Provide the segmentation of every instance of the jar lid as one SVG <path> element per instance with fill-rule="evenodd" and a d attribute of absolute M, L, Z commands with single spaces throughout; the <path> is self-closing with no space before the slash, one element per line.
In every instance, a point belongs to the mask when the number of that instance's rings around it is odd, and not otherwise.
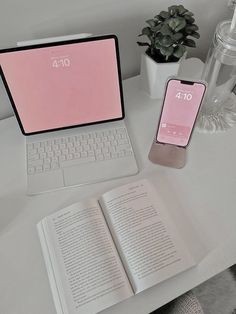
<path fill-rule="evenodd" d="M 236 51 L 236 30 L 232 31 L 230 30 L 231 24 L 231 20 L 227 20 L 220 23 L 217 26 L 215 35 L 218 42 L 219 41 L 223 46 L 223 47 L 229 50 Z"/>

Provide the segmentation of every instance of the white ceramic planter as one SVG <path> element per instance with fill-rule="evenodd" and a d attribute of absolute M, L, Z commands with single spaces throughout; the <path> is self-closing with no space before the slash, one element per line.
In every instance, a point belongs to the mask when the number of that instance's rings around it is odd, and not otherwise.
<path fill-rule="evenodd" d="M 163 97 L 164 89 L 167 78 L 174 75 L 177 75 L 181 61 L 184 59 L 181 58 L 178 62 L 158 63 L 156 62 L 145 53 L 141 57 L 141 65 L 140 88 L 146 92 L 151 98 L 155 99 L 159 99 Z"/>

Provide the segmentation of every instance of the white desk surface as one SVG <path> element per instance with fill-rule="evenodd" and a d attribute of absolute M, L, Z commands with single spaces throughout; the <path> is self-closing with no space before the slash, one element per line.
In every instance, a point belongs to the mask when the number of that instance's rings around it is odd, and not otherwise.
<path fill-rule="evenodd" d="M 171 190 L 178 196 L 179 204 L 199 226 L 199 232 L 206 237 L 206 242 L 210 241 L 213 248 L 197 267 L 178 275 L 103 312 L 108 314 L 129 313 L 141 314 L 150 312 L 227 268 L 236 262 L 236 127 L 224 133 L 212 134 L 205 134 L 195 131 L 190 145 L 187 165 L 184 169 L 178 170 L 163 167 L 151 164 L 147 158 L 155 131 L 160 107 L 160 101 L 150 99 L 138 89 L 138 78 L 132 78 L 124 81 L 124 90 L 126 113 L 126 123 L 133 143 L 140 169 L 140 173 L 135 177 L 130 177 L 82 187 L 75 187 L 35 196 L 26 196 L 26 184 L 24 146 L 24 138 L 21 133 L 14 117 L 0 121 L 0 141 L 1 145 L 0 166 L 0 313 L 9 314 L 29 314 L 56 313 L 52 298 L 47 275 L 35 226 L 38 221 L 48 214 L 74 202 L 103 192 L 111 188 L 133 180 L 153 174 L 158 178 L 160 184 L 159 188 L 171 199 Z M 162 180 L 169 182 L 170 191 L 167 186 L 162 186 Z"/>

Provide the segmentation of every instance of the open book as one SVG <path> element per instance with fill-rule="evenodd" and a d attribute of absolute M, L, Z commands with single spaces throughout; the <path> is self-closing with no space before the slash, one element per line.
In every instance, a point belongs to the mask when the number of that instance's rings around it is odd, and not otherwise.
<path fill-rule="evenodd" d="M 46 217 L 37 225 L 41 244 L 57 313 L 87 313 L 96 313 L 108 307 L 134 295 L 195 265 L 196 263 L 191 255 L 171 218 L 163 207 L 155 189 L 148 180 L 140 180 L 115 189 L 102 195 L 99 200 L 92 199 L 72 205 Z"/>

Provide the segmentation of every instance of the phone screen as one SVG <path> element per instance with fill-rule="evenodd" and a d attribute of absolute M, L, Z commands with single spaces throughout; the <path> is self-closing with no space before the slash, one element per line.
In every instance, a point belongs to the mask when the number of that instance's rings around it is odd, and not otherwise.
<path fill-rule="evenodd" d="M 156 142 L 171 144 L 184 147 L 188 144 L 193 128 L 204 94 L 206 87 L 204 83 L 198 82 L 185 81 L 176 79 L 170 79 L 167 84 L 165 96 L 163 106 L 156 137 Z"/>

